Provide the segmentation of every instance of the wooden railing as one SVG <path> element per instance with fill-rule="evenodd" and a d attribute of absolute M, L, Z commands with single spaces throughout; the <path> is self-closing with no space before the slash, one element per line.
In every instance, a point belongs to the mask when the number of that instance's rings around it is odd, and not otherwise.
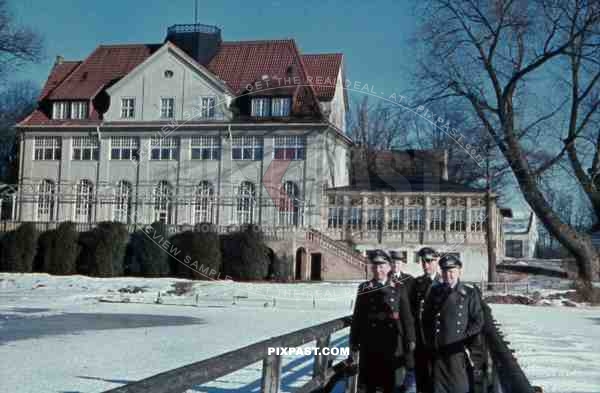
<path fill-rule="evenodd" d="M 282 373 L 282 356 L 268 353 L 268 348 L 297 347 L 316 340 L 316 348 L 330 347 L 332 334 L 348 327 L 352 318 L 348 316 L 263 341 L 205 360 L 155 375 L 139 381 L 106 391 L 105 393 L 181 393 L 188 389 L 210 382 L 262 360 L 261 393 L 279 393 Z M 483 353 L 478 355 L 485 360 L 476 370 L 473 391 L 491 393 L 533 393 L 534 389 L 523 372 L 494 320 L 489 306 L 484 304 L 485 325 L 481 333 Z M 295 391 L 299 393 L 328 393 L 324 387 L 344 378 L 349 378 L 346 382 L 346 393 L 356 393 L 356 375 L 348 368 L 346 363 L 340 362 L 332 366 L 329 357 L 319 354 L 314 357 L 312 379 Z"/>
<path fill-rule="evenodd" d="M 277 393 L 280 389 L 281 379 L 282 359 L 281 355 L 267 353 L 269 348 L 297 347 L 316 340 L 316 347 L 320 348 L 330 346 L 332 334 L 349 326 L 350 318 L 346 317 L 334 320 L 263 341 L 205 360 L 188 365 L 169 371 L 117 388 L 106 391 L 108 393 L 181 393 L 188 389 L 211 381 L 262 360 L 261 392 L 268 393 Z M 321 386 L 325 385 L 334 375 L 327 356 L 320 354 L 314 357 L 313 378 L 299 390 L 303 392 L 310 392 Z"/>

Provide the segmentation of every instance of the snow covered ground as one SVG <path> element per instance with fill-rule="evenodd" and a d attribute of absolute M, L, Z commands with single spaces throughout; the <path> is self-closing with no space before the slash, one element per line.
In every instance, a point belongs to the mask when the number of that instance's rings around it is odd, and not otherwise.
<path fill-rule="evenodd" d="M 80 393 L 99 392 L 164 371 L 214 356 L 265 339 L 350 314 L 357 283 L 249 284 L 229 282 L 195 282 L 191 292 L 181 296 L 170 293 L 173 283 L 187 281 L 168 278 L 120 278 L 102 279 L 79 276 L 57 277 L 44 274 L 0 274 L 0 392 L 41 392 Z M 593 308 L 533 307 L 510 305 L 493 305 L 493 309 L 527 374 L 534 384 L 542 385 L 547 392 L 600 393 L 600 312 Z M 258 363 L 198 388 L 192 392 L 230 393 L 255 392 L 260 389 L 261 364 Z M 308 356 L 286 356 L 283 365 L 282 391 L 288 392 L 307 381 L 312 371 L 312 358 Z M 333 337 L 334 346 L 347 347 L 347 329 Z M 119 288 L 143 287 L 141 293 L 120 293 Z M 162 304 L 154 304 L 159 292 Z M 99 299 L 129 303 L 106 303 Z"/>

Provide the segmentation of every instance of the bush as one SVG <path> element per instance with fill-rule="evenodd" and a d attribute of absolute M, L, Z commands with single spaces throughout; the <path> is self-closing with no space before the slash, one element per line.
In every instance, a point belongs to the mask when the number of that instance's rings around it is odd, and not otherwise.
<path fill-rule="evenodd" d="M 223 258 L 223 270 L 225 274 L 236 279 L 245 280 L 262 280 L 268 277 L 270 260 L 269 255 L 269 248 L 264 243 L 261 232 L 250 226 L 238 232 L 222 235 L 221 240 L 221 247 Z"/>
<path fill-rule="evenodd" d="M 141 231 L 135 232 L 131 237 L 130 246 L 128 250 L 128 260 L 126 266 L 126 270 L 131 274 L 138 274 L 151 277 L 167 276 L 171 273 L 169 263 L 168 251 L 163 248 L 168 238 L 167 227 L 163 222 L 156 222 L 151 225 L 146 227 Z"/>
<path fill-rule="evenodd" d="M 269 269 L 269 278 L 272 280 L 285 282 L 290 281 L 293 277 L 293 257 L 289 256 L 285 253 L 280 256 L 276 254 L 273 255 Z"/>
<path fill-rule="evenodd" d="M 28 273 L 33 271 L 33 263 L 37 248 L 37 242 L 38 234 L 33 223 L 23 223 L 14 231 L 10 231 L 3 236 L 0 242 L 0 270 L 11 272 L 19 272 Z"/>
<path fill-rule="evenodd" d="M 60 275 L 76 274 L 77 270 L 77 259 L 80 253 L 79 236 L 74 223 L 70 222 L 62 222 L 56 229 L 45 232 L 39 238 L 38 260 L 40 270 L 51 274 Z"/>
<path fill-rule="evenodd" d="M 221 253 L 218 235 L 213 231 L 207 231 L 197 232 L 187 231 L 176 235 L 172 237 L 171 242 L 173 246 L 177 251 L 172 252 L 170 256 L 172 270 L 178 277 L 198 279 L 216 279 L 221 269 Z"/>
<path fill-rule="evenodd" d="M 124 259 L 128 236 L 128 232 L 124 224 L 115 222 L 103 222 L 91 231 L 82 233 L 79 238 L 79 242 L 82 248 L 79 258 L 78 269 L 80 273 L 101 277 L 107 277 L 122 276 L 124 272 Z"/>

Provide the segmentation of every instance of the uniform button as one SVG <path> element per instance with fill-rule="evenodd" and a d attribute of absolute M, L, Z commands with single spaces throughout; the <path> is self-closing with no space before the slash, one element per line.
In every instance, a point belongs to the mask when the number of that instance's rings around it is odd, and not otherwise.
<path fill-rule="evenodd" d="M 377 324 L 373 323 L 372 322 L 371 327 L 375 327 L 376 325 Z"/>
<path fill-rule="evenodd" d="M 440 321 L 436 321 L 436 324 L 439 325 L 440 323 Z"/>
<path fill-rule="evenodd" d="M 459 321 L 457 321 L 457 325 L 461 325 L 461 322 Z"/>
<path fill-rule="evenodd" d="M 436 334 L 440 332 L 440 330 L 438 329 L 436 329 Z"/>
<path fill-rule="evenodd" d="M 460 330 L 455 331 L 458 333 L 460 333 Z"/>
<path fill-rule="evenodd" d="M 463 305 L 459 305 L 459 308 L 462 309 L 463 307 Z"/>
<path fill-rule="evenodd" d="M 461 315 L 462 317 L 462 313 L 458 313 L 459 318 Z"/>
<path fill-rule="evenodd" d="M 391 300 L 393 303 L 394 299 L 395 298 L 390 298 L 390 302 Z"/>

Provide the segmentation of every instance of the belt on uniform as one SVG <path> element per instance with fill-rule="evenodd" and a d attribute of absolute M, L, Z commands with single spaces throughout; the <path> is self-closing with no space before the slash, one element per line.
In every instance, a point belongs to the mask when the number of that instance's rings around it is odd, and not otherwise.
<path fill-rule="evenodd" d="M 401 318 L 400 317 L 398 312 L 387 313 L 389 312 L 381 312 L 377 313 L 369 313 L 368 315 L 368 319 L 371 320 L 386 320 L 390 319 L 394 320 L 398 320 Z"/>

